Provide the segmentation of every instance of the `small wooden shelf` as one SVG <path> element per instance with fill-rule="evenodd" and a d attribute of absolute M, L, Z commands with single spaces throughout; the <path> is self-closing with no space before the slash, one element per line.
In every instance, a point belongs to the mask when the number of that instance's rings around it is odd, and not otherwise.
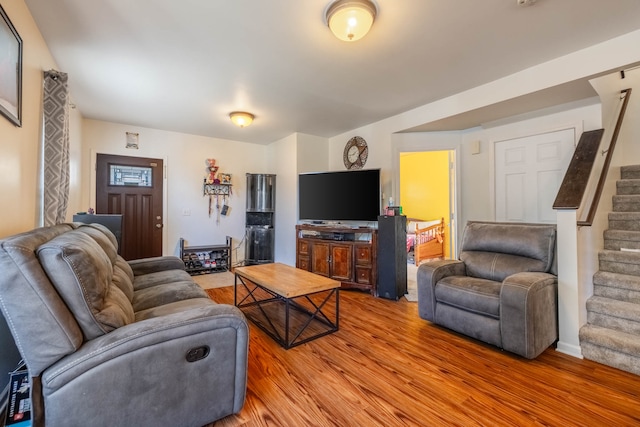
<path fill-rule="evenodd" d="M 192 246 L 188 247 L 184 245 L 184 238 L 179 238 L 180 250 L 180 257 L 185 264 L 185 269 L 189 274 L 193 275 L 220 272 L 229 271 L 232 264 L 232 238 L 226 235 L 226 243 L 214 245 Z"/>

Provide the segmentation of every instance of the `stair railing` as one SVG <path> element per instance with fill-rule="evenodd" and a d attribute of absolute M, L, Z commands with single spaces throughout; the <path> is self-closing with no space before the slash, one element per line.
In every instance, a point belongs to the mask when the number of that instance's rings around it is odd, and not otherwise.
<path fill-rule="evenodd" d="M 588 183 L 604 131 L 604 128 L 592 131 L 583 132 L 563 180 L 553 205 L 553 209 L 578 209 L 587 190 Z M 628 88 L 621 91 L 620 99 L 623 101 L 606 155 L 595 191 L 586 219 L 577 221 L 577 226 L 592 226 L 610 166 L 613 154 L 632 90 Z"/>

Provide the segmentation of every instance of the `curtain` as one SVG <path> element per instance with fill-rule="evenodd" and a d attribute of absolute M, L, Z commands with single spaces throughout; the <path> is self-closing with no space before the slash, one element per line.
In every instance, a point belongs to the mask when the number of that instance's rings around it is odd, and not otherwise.
<path fill-rule="evenodd" d="M 65 222 L 69 193 L 69 98 L 67 81 L 68 77 L 66 73 L 51 70 L 44 72 L 44 89 L 43 104 L 44 126 L 43 175 L 44 179 L 43 196 L 43 224 L 48 226 Z"/>

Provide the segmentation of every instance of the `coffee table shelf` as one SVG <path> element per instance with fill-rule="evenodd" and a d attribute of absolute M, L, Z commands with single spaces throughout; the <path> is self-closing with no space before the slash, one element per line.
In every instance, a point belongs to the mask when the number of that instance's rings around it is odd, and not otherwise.
<path fill-rule="evenodd" d="M 250 320 L 284 348 L 288 349 L 332 333 L 339 330 L 339 294 L 340 282 L 330 279 L 293 267 L 278 263 L 265 264 L 235 268 L 234 304 L 241 309 Z"/>

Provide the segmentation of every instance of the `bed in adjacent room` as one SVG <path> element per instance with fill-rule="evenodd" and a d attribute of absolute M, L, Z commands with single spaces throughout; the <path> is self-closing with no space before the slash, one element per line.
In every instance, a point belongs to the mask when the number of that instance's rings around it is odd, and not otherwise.
<path fill-rule="evenodd" d="M 444 239 L 445 227 L 444 218 L 436 220 L 427 221 L 411 218 L 407 218 L 407 246 L 408 260 L 413 259 L 413 264 L 418 266 L 422 260 L 437 258 L 444 258 Z"/>

